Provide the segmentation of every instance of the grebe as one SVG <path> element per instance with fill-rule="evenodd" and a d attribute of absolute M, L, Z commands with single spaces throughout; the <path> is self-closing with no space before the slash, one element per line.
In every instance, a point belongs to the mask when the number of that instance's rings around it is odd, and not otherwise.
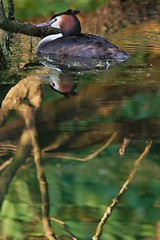
<path fill-rule="evenodd" d="M 79 21 L 76 15 L 80 12 L 77 10 L 68 9 L 67 11 L 57 14 L 52 17 L 50 21 L 42 23 L 35 25 L 38 27 L 50 26 L 60 29 L 60 33 L 47 36 L 41 40 L 37 46 L 36 50 L 37 54 L 52 56 L 56 56 L 56 58 L 61 57 L 59 58 L 71 57 L 75 58 L 76 57 L 84 59 L 93 59 L 104 60 L 108 62 L 122 62 L 128 59 L 128 54 L 121 50 L 115 45 L 109 42 L 103 38 L 99 36 L 90 34 L 81 33 L 81 26 Z"/>

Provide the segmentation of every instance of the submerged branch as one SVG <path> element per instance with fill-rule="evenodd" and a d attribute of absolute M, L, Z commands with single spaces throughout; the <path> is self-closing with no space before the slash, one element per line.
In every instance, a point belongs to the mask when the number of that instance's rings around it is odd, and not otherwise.
<path fill-rule="evenodd" d="M 1 175 L 0 186 L 0 209 L 3 202 L 5 196 L 8 190 L 9 185 L 13 178 L 16 174 L 18 170 L 25 161 L 31 151 L 31 145 L 29 132 L 28 132 L 29 130 L 25 128 L 21 136 L 18 148 L 16 153 L 10 165 L 4 169 Z"/>
<path fill-rule="evenodd" d="M 31 134 L 32 143 L 33 149 L 34 158 L 36 166 L 38 179 L 39 181 L 41 195 L 42 201 L 42 217 L 43 229 L 46 237 L 50 240 L 56 240 L 56 238 L 53 233 L 51 228 L 49 216 L 49 201 L 48 190 L 48 186 L 43 169 L 41 165 L 41 155 L 39 146 L 37 140 L 37 132 L 35 128 L 33 128 Z"/>
<path fill-rule="evenodd" d="M 37 111 L 40 108 L 42 99 L 41 94 L 41 83 L 39 78 L 34 76 L 30 76 L 20 81 L 17 85 L 10 89 L 2 103 L 0 114 L 0 119 L 2 124 L 8 116 L 10 111 L 14 109 L 18 111 L 19 115 L 23 118 L 25 123 L 25 127 L 21 137 L 17 152 L 16 153 L 11 164 L 3 170 L 1 177 L 0 186 L 0 206 L 1 206 L 5 195 L 8 189 L 9 184 L 15 175 L 17 171 L 22 164 L 29 155 L 33 147 L 33 152 L 37 169 L 38 178 L 39 180 L 42 199 L 42 220 L 44 232 L 46 236 L 49 240 L 56 240 L 56 238 L 53 234 L 51 229 L 49 217 L 49 200 L 48 193 L 47 184 L 41 163 L 41 158 L 40 149 L 37 140 L 37 133 L 35 125 L 35 122 Z M 28 105 L 23 101 L 27 98 L 30 104 Z"/>
<path fill-rule="evenodd" d="M 53 157 L 61 159 L 67 159 L 79 161 L 88 161 L 94 158 L 95 157 L 107 147 L 112 143 L 117 136 L 117 132 L 113 133 L 109 139 L 104 143 L 106 144 L 104 144 L 94 152 L 90 154 L 86 157 L 82 158 L 84 157 L 78 157 L 69 155 L 54 153 L 56 154 L 52 154 L 52 158 Z M 49 155 L 47 154 L 46 154 L 47 156 Z M 44 153 L 45 155 L 45 152 Z"/>
<path fill-rule="evenodd" d="M 120 190 L 116 197 L 112 200 L 112 203 L 108 206 L 106 210 L 97 227 L 95 235 L 92 238 L 92 240 L 98 240 L 100 237 L 102 233 L 103 226 L 111 214 L 114 207 L 118 204 L 120 199 L 123 195 L 136 174 L 138 169 L 139 169 L 140 164 L 149 151 L 151 147 L 152 143 L 152 141 L 150 144 L 146 146 L 143 152 L 137 160 L 135 161 L 133 170 L 132 170 L 127 179 Z"/>

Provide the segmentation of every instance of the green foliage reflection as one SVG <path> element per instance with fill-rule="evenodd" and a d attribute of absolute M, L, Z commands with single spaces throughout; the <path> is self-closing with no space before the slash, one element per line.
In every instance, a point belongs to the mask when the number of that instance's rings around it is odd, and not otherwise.
<path fill-rule="evenodd" d="M 5 237 L 17 240 L 21 240 L 25 238 L 24 234 L 25 228 L 25 224 L 27 223 L 31 223 L 33 219 L 34 213 L 32 206 L 32 202 L 31 197 L 28 186 L 27 185 L 22 179 L 15 179 L 10 186 L 8 193 L 3 203 L 1 212 L 0 216 L 1 222 L 1 234 L 4 238 Z"/>

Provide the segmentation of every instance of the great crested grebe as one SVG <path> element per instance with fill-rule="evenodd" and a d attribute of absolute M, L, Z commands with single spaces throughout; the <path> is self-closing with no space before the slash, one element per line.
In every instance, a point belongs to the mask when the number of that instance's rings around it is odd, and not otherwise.
<path fill-rule="evenodd" d="M 122 62 L 128 59 L 128 54 L 121 50 L 115 45 L 109 42 L 103 38 L 99 36 L 85 33 L 81 33 L 81 26 L 79 21 L 76 15 L 80 12 L 77 10 L 68 9 L 67 11 L 57 14 L 52 17 L 50 21 L 35 25 L 38 27 L 50 26 L 52 27 L 59 28 L 61 33 L 57 34 L 50 35 L 42 39 L 37 46 L 36 50 L 37 54 L 53 55 L 57 57 L 61 57 L 62 58 L 68 56 L 73 58 L 78 57 L 84 59 L 99 59 L 107 61 Z"/>

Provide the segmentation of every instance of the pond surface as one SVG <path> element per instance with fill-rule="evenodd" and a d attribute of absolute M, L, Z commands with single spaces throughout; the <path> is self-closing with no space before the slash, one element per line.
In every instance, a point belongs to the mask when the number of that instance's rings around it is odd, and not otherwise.
<path fill-rule="evenodd" d="M 160 83 L 160 72 L 159 68 L 160 56 L 160 34 L 158 21 L 149 21 L 138 26 L 131 26 L 118 32 L 111 36 L 104 36 L 130 54 L 130 58 L 125 63 L 114 65 L 102 70 L 84 71 L 67 69 L 60 71 L 51 66 L 43 66 L 35 56 L 35 47 L 39 40 L 18 35 L 14 36 L 11 46 L 10 65 L 7 70 L 1 70 L 0 95 L 1 106 L 0 119 L 0 168 L 1 172 L 0 185 L 0 200 L 1 204 L 0 227 L 0 239 L 44 239 L 42 213 L 44 217 L 49 212 L 52 230 L 58 239 L 82 239 L 89 240 L 94 236 L 97 226 L 106 209 L 112 202 L 134 168 L 135 160 L 142 158 L 139 169 L 129 185 L 127 190 L 114 208 L 111 215 L 105 224 L 100 239 L 104 240 L 122 239 L 126 240 L 139 239 L 160 239 Z M 145 147 L 151 145 L 148 153 L 144 153 Z M 44 184 L 46 179 L 48 184 Z"/>

